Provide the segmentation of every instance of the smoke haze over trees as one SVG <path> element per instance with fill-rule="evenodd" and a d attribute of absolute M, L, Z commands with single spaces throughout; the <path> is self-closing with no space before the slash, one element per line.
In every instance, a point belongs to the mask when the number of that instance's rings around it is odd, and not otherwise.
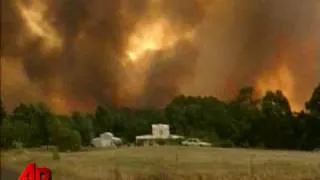
<path fill-rule="evenodd" d="M 290 102 L 293 109 L 299 111 L 311 94 L 313 88 L 320 79 L 319 45 L 320 23 L 320 4 L 318 0 L 275 0 L 261 1 L 251 0 L 237 1 L 185 0 L 183 4 L 178 0 L 149 1 L 145 0 L 120 0 L 116 1 L 94 0 L 89 1 L 81 0 L 3 0 L 1 7 L 1 96 L 6 109 L 11 110 L 22 102 L 28 103 L 43 102 L 54 112 L 68 114 L 75 110 L 84 111 L 92 111 L 97 105 L 104 104 L 133 107 L 163 107 L 179 94 L 198 96 L 214 96 L 227 101 L 236 95 L 238 89 L 248 84 L 254 84 L 257 96 L 263 96 L 266 91 L 280 89 Z"/>

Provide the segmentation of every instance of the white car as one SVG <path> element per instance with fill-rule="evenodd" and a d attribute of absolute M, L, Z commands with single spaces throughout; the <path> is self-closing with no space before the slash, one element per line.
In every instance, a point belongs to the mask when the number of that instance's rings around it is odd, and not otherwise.
<path fill-rule="evenodd" d="M 190 138 L 182 142 L 182 145 L 187 146 L 197 146 L 204 147 L 208 147 L 212 146 L 212 144 L 208 142 L 204 142 L 197 138 Z"/>

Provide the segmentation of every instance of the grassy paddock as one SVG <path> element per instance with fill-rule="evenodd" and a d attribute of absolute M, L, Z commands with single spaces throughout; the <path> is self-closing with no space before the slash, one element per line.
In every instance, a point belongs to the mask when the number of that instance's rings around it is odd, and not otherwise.
<path fill-rule="evenodd" d="M 84 152 L 70 153 L 60 153 L 60 160 L 53 160 L 51 152 L 36 149 L 10 151 L 2 153 L 2 165 L 8 166 L 21 171 L 28 162 L 35 161 L 38 166 L 47 166 L 53 170 L 53 180 L 100 180 L 104 179 L 117 180 L 123 179 L 142 180 L 147 179 L 154 180 L 161 179 L 165 180 L 194 179 L 220 179 L 227 180 L 231 179 L 266 180 L 320 180 L 320 153 L 313 152 L 283 151 L 251 150 L 245 149 L 200 148 L 194 147 L 162 146 L 160 147 L 128 147 L 116 149 L 93 150 Z"/>

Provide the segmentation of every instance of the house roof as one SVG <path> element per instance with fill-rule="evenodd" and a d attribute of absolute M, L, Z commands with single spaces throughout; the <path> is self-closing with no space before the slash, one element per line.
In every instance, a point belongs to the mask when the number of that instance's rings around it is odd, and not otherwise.
<path fill-rule="evenodd" d="M 152 135 L 148 134 L 149 135 L 144 135 L 136 136 L 136 139 L 144 140 L 147 139 L 152 139 L 156 138 Z"/>

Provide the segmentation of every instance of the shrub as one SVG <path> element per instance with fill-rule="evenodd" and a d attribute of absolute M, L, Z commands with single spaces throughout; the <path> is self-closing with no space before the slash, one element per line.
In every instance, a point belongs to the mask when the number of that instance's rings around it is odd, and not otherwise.
<path fill-rule="evenodd" d="M 55 135 L 54 133 L 54 143 L 58 148 L 59 151 L 77 151 L 81 149 L 81 137 L 79 132 L 75 130 L 72 130 L 67 128 L 61 127 Z"/>
<path fill-rule="evenodd" d="M 19 141 L 13 141 L 13 144 L 14 148 L 19 149 L 23 149 L 23 143 Z"/>
<path fill-rule="evenodd" d="M 166 144 L 166 140 L 164 139 L 156 139 L 156 143 L 159 145 L 165 145 Z"/>
<path fill-rule="evenodd" d="M 181 138 L 177 139 L 169 139 L 168 142 L 169 145 L 180 145 L 182 143 L 183 139 Z"/>
<path fill-rule="evenodd" d="M 144 141 L 142 140 L 137 140 L 135 144 L 137 146 L 142 146 L 144 143 Z"/>
<path fill-rule="evenodd" d="M 224 141 L 220 141 L 220 144 L 219 142 L 220 147 L 234 147 L 234 143 L 230 140 L 222 140 Z"/>
<path fill-rule="evenodd" d="M 56 147 L 52 149 L 52 156 L 53 160 L 60 160 L 60 155 L 58 150 Z"/>
<path fill-rule="evenodd" d="M 2 120 L 2 121 L 0 125 L 0 148 L 8 149 L 15 145 L 13 145 L 14 137 L 14 127 L 10 121 L 9 119 L 5 118 L 0 120 Z"/>

